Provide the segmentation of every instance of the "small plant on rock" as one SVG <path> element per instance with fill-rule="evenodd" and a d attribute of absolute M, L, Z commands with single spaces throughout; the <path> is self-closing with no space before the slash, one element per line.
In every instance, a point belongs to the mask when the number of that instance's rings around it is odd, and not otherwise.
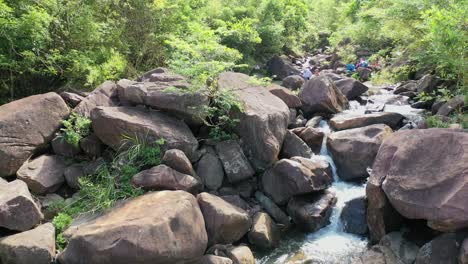
<path fill-rule="evenodd" d="M 268 77 L 261 77 L 251 76 L 248 82 L 249 84 L 257 86 L 262 86 L 266 87 L 272 84 L 272 79 Z"/>
<path fill-rule="evenodd" d="M 64 132 L 64 137 L 67 142 L 73 146 L 78 147 L 81 139 L 89 135 L 91 131 L 91 126 L 92 122 L 90 119 L 80 115 L 73 112 L 68 119 L 63 121 L 64 128 L 60 130 Z"/>

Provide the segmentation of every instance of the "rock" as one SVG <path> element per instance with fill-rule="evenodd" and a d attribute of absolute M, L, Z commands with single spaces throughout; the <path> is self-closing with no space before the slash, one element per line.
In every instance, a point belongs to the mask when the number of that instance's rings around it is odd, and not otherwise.
<path fill-rule="evenodd" d="M 297 96 L 287 89 L 275 84 L 273 84 L 267 87 L 267 88 L 270 92 L 271 93 L 279 98 L 290 108 L 297 108 L 301 106 L 302 105 L 301 101 L 298 96 Z"/>
<path fill-rule="evenodd" d="M 293 108 L 288 109 L 290 110 L 290 115 L 288 125 L 288 127 L 294 124 L 296 120 L 297 114 L 297 110 Z"/>
<path fill-rule="evenodd" d="M 395 88 L 394 93 L 395 94 L 399 94 L 410 93 L 408 92 L 413 93 L 417 92 L 417 81 L 414 81 L 410 80 L 410 81 L 402 83 Z"/>
<path fill-rule="evenodd" d="M 312 79 L 305 84 L 299 93 L 299 97 L 303 103 L 301 108 L 307 118 L 317 113 L 332 114 L 340 112 L 344 110 L 348 107 L 348 101 L 346 98 L 336 86 L 332 80 L 325 76 L 321 76 Z"/>
<path fill-rule="evenodd" d="M 465 103 L 465 96 L 461 95 L 451 99 L 440 107 L 437 112 L 437 115 L 443 116 L 447 116 L 451 115 L 454 111 L 460 110 L 464 107 Z"/>
<path fill-rule="evenodd" d="M 228 258 L 212 255 L 205 255 L 199 263 L 200 264 L 233 264 L 232 260 Z"/>
<path fill-rule="evenodd" d="M 240 122 L 235 129 L 237 134 L 240 136 L 244 153 L 249 159 L 256 170 L 263 170 L 271 166 L 277 159 L 287 129 L 289 118 L 289 110 L 286 104 L 263 87 L 261 86 L 254 86 L 249 83 L 250 77 L 244 74 L 229 72 L 220 74 L 218 82 L 220 88 L 232 92 L 238 99 L 243 106 L 243 112 L 234 111 L 230 118 L 238 118 Z"/>
<path fill-rule="evenodd" d="M 101 141 L 115 150 L 119 150 L 123 145 L 127 146 L 130 142 L 123 137 L 126 136 L 133 138 L 137 137 L 139 142 L 142 142 L 148 145 L 154 144 L 157 140 L 164 139 L 163 150 L 172 149 L 179 149 L 183 151 L 189 159 L 193 158 L 198 147 L 198 142 L 186 124 L 181 121 L 156 111 L 133 107 L 99 107 L 92 112 L 93 128 L 95 134 Z"/>
<path fill-rule="evenodd" d="M 382 124 L 374 125 L 335 132 L 328 137 L 327 146 L 333 158 L 337 168 L 337 173 L 342 180 L 350 180 L 364 178 L 368 177 L 367 168 L 372 166 L 382 141 L 389 136 L 392 132 L 391 128 Z"/>
<path fill-rule="evenodd" d="M 73 108 L 77 106 L 85 97 L 82 96 L 78 94 L 70 92 L 61 92 L 60 95 L 65 102 L 71 107 Z"/>
<path fill-rule="evenodd" d="M 280 236 L 280 232 L 273 221 L 268 214 L 261 212 L 255 214 L 253 221 L 252 227 L 248 234 L 248 239 L 250 243 L 261 248 L 269 249 L 277 247 L 279 244 Z"/>
<path fill-rule="evenodd" d="M 331 179 L 328 175 L 315 173 L 308 167 L 297 161 L 285 159 L 282 159 L 264 173 L 262 177 L 262 185 L 265 193 L 271 197 L 275 203 L 281 205 L 286 204 L 291 197 L 297 195 L 306 194 L 325 189 L 331 185 Z"/>
<path fill-rule="evenodd" d="M 468 264 L 468 238 L 466 238 L 463 242 L 461 247 L 460 250 L 459 259 L 459 263 L 457 264 Z"/>
<path fill-rule="evenodd" d="M 162 164 L 166 165 L 179 172 L 185 174 L 193 176 L 196 176 L 195 170 L 194 170 L 190 161 L 187 157 L 183 151 L 176 149 L 172 149 L 167 151 L 166 151 L 162 159 Z"/>
<path fill-rule="evenodd" d="M 458 264 L 459 248 L 459 244 L 454 233 L 447 233 L 441 235 L 437 237 L 420 248 L 416 258 L 415 264 L 436 264 L 440 263 L 449 264 Z"/>
<path fill-rule="evenodd" d="M 19 180 L 12 181 L 14 182 L 0 184 L 0 209 L 0 227 L 6 228 L 11 230 L 20 231 L 25 231 L 30 229 L 39 224 L 43 218 L 43 216 L 38 206 L 33 199 L 25 183 Z"/>
<path fill-rule="evenodd" d="M 198 193 L 201 189 L 201 182 L 198 181 L 198 179 L 186 174 L 181 173 L 165 165 L 159 165 L 150 169 L 142 171 L 137 174 L 133 176 L 131 181 L 134 186 L 146 190 L 151 190 L 155 191 L 160 190 L 181 190 L 192 193 Z"/>
<path fill-rule="evenodd" d="M 235 190 L 239 193 L 240 196 L 246 199 L 249 199 L 257 189 L 257 183 L 256 179 L 253 178 L 253 179 L 246 180 L 239 182 L 234 185 Z"/>
<path fill-rule="evenodd" d="M 216 144 L 216 150 L 223 166 L 227 177 L 228 181 L 232 183 L 238 182 L 249 178 L 253 176 L 255 172 L 254 170 L 245 156 L 240 146 L 237 141 L 233 140 L 228 140 Z"/>
<path fill-rule="evenodd" d="M 277 78 L 281 80 L 289 76 L 294 75 L 299 75 L 300 71 L 290 62 L 286 56 L 275 56 L 267 62 L 267 68 L 271 75 L 276 75 Z"/>
<path fill-rule="evenodd" d="M 49 264 L 54 260 L 55 254 L 55 228 L 50 222 L 37 227 L 34 229 L 13 235 L 8 236 L 0 239 L 0 262 L 3 263 L 26 264 Z"/>
<path fill-rule="evenodd" d="M 330 120 L 330 125 L 333 129 L 338 130 L 343 130 L 361 127 L 368 126 L 376 124 L 385 124 L 393 129 L 397 129 L 401 123 L 404 118 L 401 114 L 397 113 L 385 112 L 377 112 L 379 113 L 361 114 L 354 115 L 348 114 L 338 115 L 334 117 Z"/>
<path fill-rule="evenodd" d="M 128 102 L 135 105 L 145 105 L 168 113 L 183 120 L 190 125 L 201 125 L 206 114 L 205 108 L 208 106 L 209 100 L 208 96 L 201 91 L 193 91 L 189 90 L 189 84 L 181 80 L 169 80 L 170 78 L 166 73 L 158 77 L 154 74 L 147 80 L 155 80 L 150 82 L 130 82 L 127 80 L 122 80 L 117 83 L 119 97 L 121 101 Z M 161 78 L 168 80 L 155 81 Z"/>
<path fill-rule="evenodd" d="M 263 209 L 278 223 L 279 223 L 285 227 L 289 227 L 290 225 L 290 220 L 288 216 L 269 198 L 262 193 L 258 191 L 254 193 L 256 199 L 260 204 Z"/>
<path fill-rule="evenodd" d="M 73 164 L 65 169 L 64 171 L 64 175 L 67 185 L 71 188 L 76 190 L 80 188 L 79 182 L 79 178 L 86 176 L 84 169 L 85 164 L 81 164 L 77 163 L 79 164 Z"/>
<path fill-rule="evenodd" d="M 137 81 L 142 82 L 170 82 L 179 81 L 183 81 L 186 79 L 182 76 L 171 72 L 166 68 L 162 67 L 158 67 L 158 68 L 153 69 L 145 73 L 137 79 Z"/>
<path fill-rule="evenodd" d="M 312 151 L 310 147 L 298 136 L 292 132 L 288 130 L 284 139 L 283 144 L 280 155 L 280 157 L 285 158 L 290 158 L 295 156 L 299 156 L 307 158 L 311 157 L 312 153 Z"/>
<path fill-rule="evenodd" d="M 248 203 L 242 199 L 239 195 L 227 195 L 223 196 L 220 196 L 220 198 L 229 203 L 237 207 L 243 209 L 241 210 L 249 211 L 250 207 Z"/>
<path fill-rule="evenodd" d="M 355 264 L 404 264 L 406 263 L 400 262 L 398 262 L 398 260 L 391 250 L 387 247 L 379 245 L 375 245 L 368 250 L 363 253 L 357 260 L 354 260 L 350 263 Z"/>
<path fill-rule="evenodd" d="M 365 235 L 367 232 L 366 207 L 367 209 L 365 197 L 361 197 L 355 198 L 347 202 L 342 210 L 340 217 L 343 224 L 344 230 L 345 232 L 354 234 L 359 235 Z"/>
<path fill-rule="evenodd" d="M 322 146 L 324 135 L 324 133 L 319 129 L 308 127 L 305 128 L 297 131 L 298 132 L 294 131 L 299 137 L 300 138 L 309 146 L 312 152 L 316 154 L 319 154 Z"/>
<path fill-rule="evenodd" d="M 205 153 L 199 161 L 197 165 L 197 174 L 203 182 L 204 186 L 210 190 L 216 190 L 220 188 L 223 182 L 224 176 L 224 172 L 222 164 L 217 155 L 210 153 Z"/>
<path fill-rule="evenodd" d="M 233 264 L 255 264 L 255 259 L 252 252 L 249 247 L 242 245 L 241 246 L 231 247 L 228 249 L 226 253 L 229 258 L 233 261 Z"/>
<path fill-rule="evenodd" d="M 353 100 L 355 99 L 367 91 L 368 91 L 368 87 L 360 82 L 353 78 L 346 78 L 339 80 L 335 81 L 335 84 L 340 91 L 345 95 L 348 100 Z"/>
<path fill-rule="evenodd" d="M 79 146 L 75 146 L 67 142 L 63 136 L 59 135 L 54 138 L 51 142 L 52 148 L 55 154 L 60 155 L 66 157 L 74 157 L 75 155 L 79 154 L 81 150 L 80 150 Z"/>
<path fill-rule="evenodd" d="M 72 110 L 82 116 L 89 118 L 91 117 L 91 112 L 97 107 L 110 107 L 118 105 L 118 99 L 117 86 L 115 82 L 111 81 L 106 81 L 99 86 L 89 95 L 85 98 Z"/>
<path fill-rule="evenodd" d="M 51 220 L 59 213 L 60 209 L 53 205 L 55 205 L 59 203 L 63 203 L 65 200 L 60 195 L 56 194 L 48 194 L 40 198 L 39 196 L 39 198 L 42 212 L 46 221 L 50 221 Z"/>
<path fill-rule="evenodd" d="M 318 127 L 323 118 L 320 116 L 316 116 L 307 121 L 306 126 L 307 127 L 314 128 Z"/>
<path fill-rule="evenodd" d="M 357 71 L 359 75 L 360 80 L 364 81 L 368 81 L 370 78 L 372 71 L 372 70 L 368 68 L 361 67 L 357 69 Z"/>
<path fill-rule="evenodd" d="M 204 219 L 194 196 L 183 191 L 163 191 L 151 193 L 132 199 L 117 207 L 99 218 L 76 227 L 72 226 L 64 234 L 69 237 L 69 243 L 65 250 L 59 257 L 60 263 L 73 264 L 87 263 L 92 264 L 114 264 L 135 263 L 136 259 L 140 263 L 189 263 L 199 261 L 205 252 L 207 244 L 207 236 L 204 224 Z"/>
<path fill-rule="evenodd" d="M 85 137 L 80 140 L 80 146 L 84 153 L 89 156 L 92 157 L 97 157 L 101 156 L 102 150 L 102 143 L 100 139 L 93 133 Z"/>
<path fill-rule="evenodd" d="M 397 259 L 403 264 L 413 264 L 419 251 L 419 247 L 415 244 L 409 241 L 404 238 L 402 232 L 393 232 L 384 236 L 379 243 L 382 247 L 388 248 L 395 257 Z"/>
<path fill-rule="evenodd" d="M 375 178 L 383 182 L 382 188 L 394 208 L 403 216 L 410 219 L 424 219 L 428 221 L 428 225 L 433 229 L 446 232 L 468 227 L 468 204 L 464 202 L 468 194 L 468 134 L 449 129 L 423 129 L 419 130 L 407 130 L 395 133 L 382 144 L 373 167 Z"/>
<path fill-rule="evenodd" d="M 432 115 L 433 115 L 437 114 L 438 110 L 447 102 L 442 100 L 437 100 L 432 104 L 431 109 Z"/>
<path fill-rule="evenodd" d="M 294 90 L 300 89 L 304 83 L 305 81 L 303 77 L 299 75 L 292 75 L 285 77 L 282 81 L 282 86 Z"/>
<path fill-rule="evenodd" d="M 56 192 L 65 181 L 64 174 L 67 165 L 62 157 L 55 155 L 42 155 L 35 159 L 25 162 L 17 172 L 17 178 L 25 182 L 33 194 L 42 194 Z"/>
<path fill-rule="evenodd" d="M 62 124 L 62 120 L 68 116 L 70 110 L 61 97 L 55 93 L 45 93 L 47 94 L 36 95 L 28 97 L 9 103 L 0 106 L 0 177 L 4 177 L 14 175 L 24 162 L 30 158 L 34 153 L 43 148 L 48 144 Z"/>
<path fill-rule="evenodd" d="M 312 173 L 318 177 L 322 178 L 327 182 L 331 183 L 333 180 L 332 168 L 327 160 L 322 158 L 319 156 L 313 156 L 313 157 L 309 159 L 310 158 L 296 157 L 298 156 L 290 158 L 293 161 L 298 162 L 300 163 L 312 172 Z"/>
<path fill-rule="evenodd" d="M 287 210 L 293 221 L 300 229 L 309 232 L 314 232 L 322 228 L 330 223 L 329 219 L 331 215 L 333 206 L 334 206 L 337 200 L 335 194 L 331 192 L 325 192 L 293 197 L 289 202 L 287 206 Z"/>
<path fill-rule="evenodd" d="M 411 107 L 417 109 L 425 109 L 430 110 L 432 107 L 432 103 L 433 105 L 434 100 L 429 100 L 431 101 L 419 101 L 411 104 Z"/>
<path fill-rule="evenodd" d="M 418 93 L 425 92 L 426 94 L 431 93 L 436 90 L 437 86 L 439 85 L 441 81 L 440 78 L 437 77 L 433 75 L 427 74 L 426 74 L 418 81 L 416 90 L 417 90 Z"/>
<path fill-rule="evenodd" d="M 205 220 L 206 229 L 208 236 L 208 244 L 213 245 L 218 243 L 225 244 L 236 242 L 245 235 L 250 228 L 251 224 L 251 219 L 248 213 L 240 208 L 231 204 L 216 196 L 205 192 L 197 195 L 197 199 Z"/>

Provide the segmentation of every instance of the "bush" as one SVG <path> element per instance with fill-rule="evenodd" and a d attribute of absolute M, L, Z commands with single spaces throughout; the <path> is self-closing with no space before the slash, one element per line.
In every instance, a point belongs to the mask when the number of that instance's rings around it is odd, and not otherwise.
<path fill-rule="evenodd" d="M 81 139 L 89 135 L 91 131 L 91 125 L 92 121 L 89 119 L 73 112 L 72 113 L 67 120 L 61 121 L 65 127 L 60 130 L 64 132 L 64 137 L 67 142 L 73 146 L 78 147 Z"/>

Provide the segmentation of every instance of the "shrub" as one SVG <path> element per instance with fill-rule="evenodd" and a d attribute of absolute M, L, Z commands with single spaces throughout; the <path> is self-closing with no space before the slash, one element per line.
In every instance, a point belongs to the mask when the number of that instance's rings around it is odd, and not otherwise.
<path fill-rule="evenodd" d="M 60 130 L 64 132 L 64 137 L 67 142 L 72 145 L 78 147 L 81 139 L 89 135 L 91 131 L 91 125 L 92 121 L 89 119 L 73 112 L 68 119 L 63 121 L 64 128 Z"/>

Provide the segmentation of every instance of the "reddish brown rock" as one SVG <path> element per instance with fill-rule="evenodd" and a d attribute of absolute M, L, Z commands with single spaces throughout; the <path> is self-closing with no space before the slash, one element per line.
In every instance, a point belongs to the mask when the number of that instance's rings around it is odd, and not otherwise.
<path fill-rule="evenodd" d="M 72 111 L 75 112 L 85 117 L 89 118 L 93 109 L 100 106 L 105 107 L 116 106 L 118 105 L 118 101 L 117 86 L 115 82 L 111 81 L 106 81 L 99 86 L 90 94 L 81 101 Z"/>
<path fill-rule="evenodd" d="M 294 94 L 289 90 L 285 88 L 275 84 L 273 84 L 267 87 L 267 88 L 270 92 L 271 93 L 279 98 L 290 108 L 296 108 L 301 106 L 302 105 L 301 101 L 298 96 Z"/>
<path fill-rule="evenodd" d="M 269 249 L 277 247 L 279 245 L 280 237 L 280 231 L 268 214 L 261 212 L 255 214 L 253 221 L 252 227 L 248 234 L 248 239 L 250 243 L 259 247 Z"/>
<path fill-rule="evenodd" d="M 309 81 L 304 85 L 299 94 L 299 98 L 301 99 L 302 103 L 302 109 L 306 117 L 312 116 L 317 113 L 332 114 L 340 112 L 344 110 L 348 107 L 348 101 L 346 98 L 336 86 L 332 80 L 325 76 L 320 76 Z"/>

